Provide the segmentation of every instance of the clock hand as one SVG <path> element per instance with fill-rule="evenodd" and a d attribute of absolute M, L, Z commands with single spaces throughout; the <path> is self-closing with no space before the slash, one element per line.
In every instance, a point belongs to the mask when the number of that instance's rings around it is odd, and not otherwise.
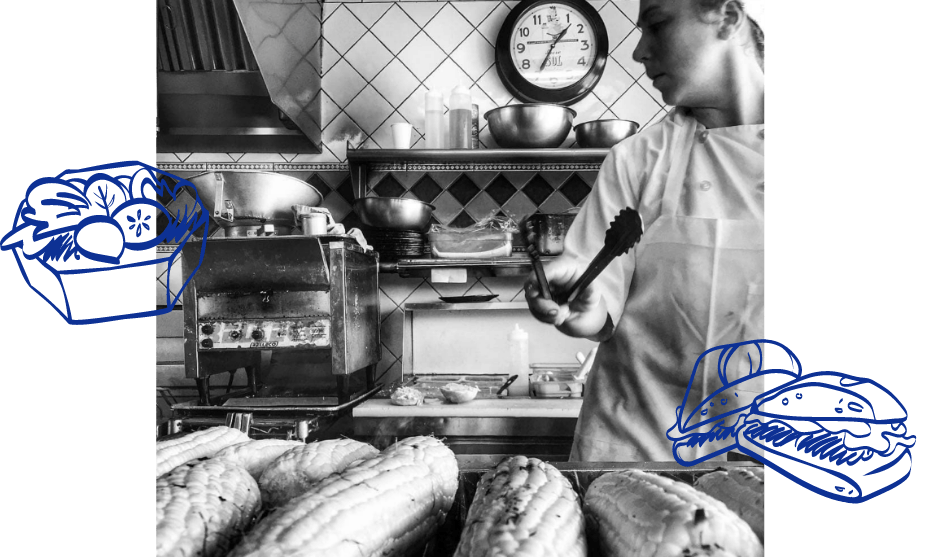
<path fill-rule="evenodd" d="M 544 68 L 546 63 L 548 62 L 550 55 L 558 41 L 566 34 L 568 28 L 563 29 L 554 39 L 540 67 L 541 72 Z"/>

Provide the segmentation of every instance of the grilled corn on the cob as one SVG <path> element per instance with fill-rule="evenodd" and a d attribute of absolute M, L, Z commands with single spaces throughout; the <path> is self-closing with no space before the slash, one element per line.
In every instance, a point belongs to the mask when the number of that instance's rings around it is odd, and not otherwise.
<path fill-rule="evenodd" d="M 725 471 L 717 471 L 701 476 L 695 483 L 696 488 L 721 501 L 730 509 L 746 521 L 762 542 L 764 541 L 764 467 L 754 467 L 736 468 Z"/>
<path fill-rule="evenodd" d="M 194 432 L 182 437 L 156 443 L 156 477 L 163 475 L 179 465 L 189 461 L 204 457 L 211 457 L 221 450 L 231 445 L 249 440 L 248 436 L 239 430 L 223 426 L 218 426 Z"/>
<path fill-rule="evenodd" d="M 309 443 L 289 450 L 282 454 L 270 464 L 260 477 L 259 482 L 263 503 L 269 507 L 276 507 L 305 492 L 313 485 L 334 473 L 340 472 L 358 460 L 371 457 L 379 453 L 372 445 L 349 439 L 337 439 Z"/>
<path fill-rule="evenodd" d="M 276 439 L 258 439 L 235 444 L 225 448 L 216 453 L 213 458 L 222 458 L 240 465 L 248 470 L 252 477 L 257 481 L 268 466 L 276 459 L 286 452 L 292 449 L 305 446 L 305 442 L 299 441 Z"/>
<path fill-rule="evenodd" d="M 590 484 L 585 497 L 585 512 L 588 518 L 588 526 L 599 541 L 601 554 L 605 557 L 690 557 L 697 555 L 719 557 L 757 557 L 763 555 L 762 544 L 746 523 L 719 501 L 682 482 L 638 470 L 627 470 L 605 474 Z"/>
<path fill-rule="evenodd" d="M 257 484 L 244 468 L 224 460 L 205 459 L 201 461 L 182 464 L 156 481 L 156 550 L 158 557 L 185 557 L 192 556 L 205 557 L 222 556 L 235 542 L 254 517 L 260 506 L 260 497 Z"/>
<path fill-rule="evenodd" d="M 297 497 L 263 518 L 232 552 L 229 557 L 364 557 L 405 554 L 425 543 L 443 521 L 452 504 L 457 487 L 457 462 L 453 453 L 439 441 L 430 437 L 416 437 L 403 440 L 370 459 L 363 460 L 313 486 L 307 493 Z"/>
<path fill-rule="evenodd" d="M 569 482 L 558 469 L 537 459 L 523 456 L 514 456 L 504 460 L 495 469 L 485 473 L 478 484 L 456 552 L 455 557 L 500 557 L 511 556 L 532 557 L 582 557 L 586 555 L 586 542 L 584 532 L 584 518 L 577 495 Z"/>

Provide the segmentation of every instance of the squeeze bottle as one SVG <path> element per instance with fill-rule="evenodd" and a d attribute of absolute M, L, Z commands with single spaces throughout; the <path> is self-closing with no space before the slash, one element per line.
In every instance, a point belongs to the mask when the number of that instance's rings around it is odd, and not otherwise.
<path fill-rule="evenodd" d="M 445 146 L 445 119 L 442 93 L 437 90 L 431 90 L 426 93 L 425 102 L 425 141 L 427 149 L 443 149 Z"/>
<path fill-rule="evenodd" d="M 472 144 L 471 137 L 472 124 L 471 111 L 471 96 L 469 91 L 466 87 L 459 85 L 452 90 L 449 104 L 450 108 L 449 115 L 449 149 L 470 149 Z"/>
<path fill-rule="evenodd" d="M 509 374 L 519 376 L 508 388 L 508 396 L 525 396 L 529 395 L 529 376 L 528 333 L 516 324 L 513 330 L 508 336 L 509 354 Z"/>

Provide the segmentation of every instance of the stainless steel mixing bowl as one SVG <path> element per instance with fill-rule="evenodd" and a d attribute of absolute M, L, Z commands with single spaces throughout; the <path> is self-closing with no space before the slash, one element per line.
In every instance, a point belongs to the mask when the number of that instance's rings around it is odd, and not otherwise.
<path fill-rule="evenodd" d="M 232 205 L 232 221 L 217 218 L 217 222 L 224 228 L 272 224 L 278 226 L 294 226 L 294 220 L 291 207 L 296 204 L 314 207 L 319 206 L 323 198 L 322 194 L 308 183 L 293 177 L 272 172 L 224 171 L 211 171 L 188 178 L 189 182 L 194 185 L 202 203 L 209 215 L 214 216 L 214 208 L 224 213 L 226 201 Z"/>
<path fill-rule="evenodd" d="M 609 148 L 636 133 L 639 127 L 639 123 L 620 119 L 602 119 L 579 124 L 574 127 L 576 141 L 580 148 Z"/>
<path fill-rule="evenodd" d="M 354 202 L 354 209 L 364 224 L 374 227 L 396 230 L 421 230 L 426 227 L 435 208 L 433 205 L 415 199 L 380 197 L 368 197 L 359 199 Z"/>
<path fill-rule="evenodd" d="M 529 103 L 501 107 L 488 111 L 484 116 L 488 123 L 491 134 L 499 146 L 505 148 L 557 148 L 564 142 L 571 130 L 571 125 L 576 114 L 574 110 L 557 104 Z"/>

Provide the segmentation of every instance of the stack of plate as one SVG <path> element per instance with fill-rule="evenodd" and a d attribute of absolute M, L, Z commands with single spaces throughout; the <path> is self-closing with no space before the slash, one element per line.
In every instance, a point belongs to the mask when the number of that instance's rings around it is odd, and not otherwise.
<path fill-rule="evenodd" d="M 379 254 L 382 261 L 395 261 L 399 259 L 419 257 L 423 255 L 424 242 L 424 233 L 416 231 L 401 231 L 382 228 L 368 227 L 362 230 L 366 240 Z"/>

